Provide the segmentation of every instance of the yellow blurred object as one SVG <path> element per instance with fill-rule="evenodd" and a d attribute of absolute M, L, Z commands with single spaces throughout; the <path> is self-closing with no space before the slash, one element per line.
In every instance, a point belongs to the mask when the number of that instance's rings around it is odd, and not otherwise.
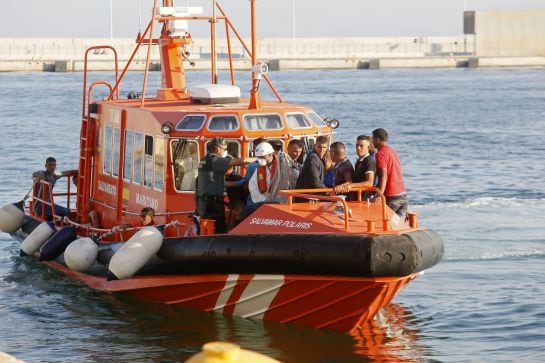
<path fill-rule="evenodd" d="M 202 352 L 196 354 L 186 361 L 186 363 L 272 363 L 274 362 L 279 363 L 279 361 L 261 354 L 247 350 L 241 349 L 239 345 L 225 342 L 211 342 L 203 345 Z"/>

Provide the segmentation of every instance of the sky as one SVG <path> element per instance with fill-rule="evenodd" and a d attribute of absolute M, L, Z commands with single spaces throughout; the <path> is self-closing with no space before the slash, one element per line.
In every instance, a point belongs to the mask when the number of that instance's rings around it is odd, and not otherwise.
<path fill-rule="evenodd" d="M 463 10 L 487 10 L 536 9 L 545 10 L 545 0 L 333 0 L 257 0 L 257 37 L 337 37 L 456 36 L 463 34 Z M 0 15 L 0 37 L 57 37 L 82 38 L 134 38 L 139 29 L 145 29 L 154 0 L 3 0 Z M 235 26 L 243 36 L 249 36 L 249 0 L 218 0 Z M 211 9 L 212 0 L 175 0 L 176 6 L 201 6 L 206 9 Z M 192 37 L 207 37 L 207 23 L 203 22 L 191 28 Z M 143 18 L 139 23 L 139 7 Z"/>

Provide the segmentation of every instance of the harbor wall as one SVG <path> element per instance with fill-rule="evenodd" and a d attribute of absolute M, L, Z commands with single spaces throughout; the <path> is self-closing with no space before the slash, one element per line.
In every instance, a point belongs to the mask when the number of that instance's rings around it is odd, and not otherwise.
<path fill-rule="evenodd" d="M 545 66 L 545 10 L 530 10 L 526 11 L 464 11 L 464 35 L 448 37 L 398 37 L 346 38 L 258 38 L 258 58 L 269 64 L 271 70 L 290 69 L 356 69 L 466 67 Z M 120 68 L 130 58 L 135 46 L 135 39 L 21 38 L 0 38 L 0 71 L 83 71 L 85 63 L 85 52 L 90 46 L 109 45 L 116 49 Z M 210 38 L 194 38 L 193 43 L 185 48 L 189 53 L 186 69 L 210 69 L 211 63 Z M 90 71 L 114 70 L 114 52 L 110 49 L 92 49 L 87 56 L 87 66 Z M 232 39 L 231 51 L 235 69 L 251 69 L 250 57 L 238 40 Z M 229 69 L 228 57 L 229 49 L 226 39 L 218 39 L 216 48 L 218 69 Z M 144 70 L 147 51 L 146 45 L 140 47 L 129 70 Z M 160 70 L 160 63 L 158 49 L 152 46 L 150 70 Z M 245 44 L 250 44 L 249 39 L 244 39 Z"/>

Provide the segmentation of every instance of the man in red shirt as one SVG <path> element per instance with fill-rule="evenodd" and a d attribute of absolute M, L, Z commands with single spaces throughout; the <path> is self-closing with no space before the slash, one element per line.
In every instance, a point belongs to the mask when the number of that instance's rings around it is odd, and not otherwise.
<path fill-rule="evenodd" d="M 408 205 L 408 200 L 406 188 L 403 180 L 401 164 L 398 154 L 393 149 L 388 146 L 388 134 L 385 129 L 380 128 L 373 130 L 372 137 L 373 145 L 378 150 L 375 156 L 376 160 L 376 169 L 378 177 L 378 187 L 386 198 L 386 202 L 391 209 L 400 217 L 405 217 Z"/>

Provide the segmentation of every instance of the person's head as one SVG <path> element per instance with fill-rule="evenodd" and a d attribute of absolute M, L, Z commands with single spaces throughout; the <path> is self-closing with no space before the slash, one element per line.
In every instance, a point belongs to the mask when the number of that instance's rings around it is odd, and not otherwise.
<path fill-rule="evenodd" d="M 314 151 L 323 159 L 325 155 L 328 150 L 328 140 L 327 136 L 322 135 L 322 136 L 317 137 L 314 146 Z"/>
<path fill-rule="evenodd" d="M 335 142 L 331 144 L 329 149 L 330 153 L 331 160 L 335 163 L 341 162 L 342 161 L 346 158 L 346 154 L 345 145 L 341 142 Z"/>
<path fill-rule="evenodd" d="M 275 151 L 271 144 L 267 142 L 262 142 L 256 147 L 255 151 L 255 155 L 258 159 L 259 164 L 264 166 L 272 163 L 274 159 Z"/>
<path fill-rule="evenodd" d="M 146 207 L 141 210 L 140 215 L 142 226 L 146 226 L 153 225 L 154 221 L 154 209 L 150 207 Z"/>
<path fill-rule="evenodd" d="M 224 138 L 220 137 L 215 137 L 208 143 L 207 148 L 208 152 L 216 154 L 221 156 L 222 155 L 226 152 L 227 148 L 227 143 Z"/>
<path fill-rule="evenodd" d="M 46 160 L 45 164 L 45 168 L 47 172 L 53 173 L 55 171 L 56 167 L 56 159 L 53 157 L 48 157 Z"/>
<path fill-rule="evenodd" d="M 374 151 L 373 143 L 371 137 L 367 135 L 360 135 L 357 137 L 356 144 L 356 152 L 359 158 L 360 158 Z"/>
<path fill-rule="evenodd" d="M 302 153 L 303 147 L 302 141 L 298 139 L 292 139 L 288 144 L 287 150 L 287 154 L 291 157 L 292 160 L 296 161 L 300 158 Z"/>
<path fill-rule="evenodd" d="M 382 128 L 376 128 L 372 133 L 372 141 L 375 148 L 378 149 L 384 145 L 386 145 L 388 140 L 388 134 L 386 130 Z"/>

